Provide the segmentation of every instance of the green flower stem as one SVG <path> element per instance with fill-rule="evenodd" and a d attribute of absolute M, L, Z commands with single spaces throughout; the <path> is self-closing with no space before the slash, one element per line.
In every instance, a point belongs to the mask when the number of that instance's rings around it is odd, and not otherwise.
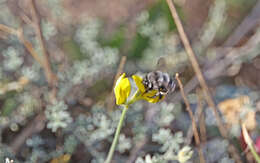
<path fill-rule="evenodd" d="M 258 163 L 260 163 L 260 158 L 255 149 L 254 144 L 251 138 L 250 137 L 248 132 L 246 128 L 244 122 L 242 125 L 242 131 L 244 139 L 250 150 L 254 157 L 257 162 Z"/>
<path fill-rule="evenodd" d="M 107 157 L 105 163 L 110 163 L 112 159 L 114 152 L 116 148 L 116 144 L 117 144 L 120 133 L 124 120 L 129 105 L 140 99 L 140 94 L 139 90 L 137 90 L 131 99 L 131 100 L 128 101 L 126 105 L 123 105 L 124 107 L 123 111 L 121 115 L 120 120 L 118 124 L 114 138 L 111 146 Z"/>
<path fill-rule="evenodd" d="M 105 163 L 110 163 L 112 159 L 116 146 L 116 144 L 117 144 L 120 133 L 124 120 L 126 113 L 128 109 L 128 105 L 125 105 L 123 111 L 121 115 L 120 120 L 118 124 L 114 138 L 111 146 L 106 160 Z"/>
<path fill-rule="evenodd" d="M 249 145 L 250 150 L 252 153 L 254 157 L 257 162 L 258 163 L 260 163 L 260 158 L 256 151 L 255 152 L 255 147 L 254 149 L 253 145 Z"/>

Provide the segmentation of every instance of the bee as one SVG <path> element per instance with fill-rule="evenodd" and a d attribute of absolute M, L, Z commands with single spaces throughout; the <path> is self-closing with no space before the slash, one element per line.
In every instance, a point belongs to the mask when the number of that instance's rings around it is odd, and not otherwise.
<path fill-rule="evenodd" d="M 151 97 L 153 98 L 159 96 L 159 99 L 162 99 L 163 96 L 174 91 L 176 86 L 175 82 L 173 80 L 168 73 L 165 73 L 161 71 L 153 71 L 149 73 L 143 78 L 142 83 L 144 86 L 146 90 L 146 93 L 152 90 L 158 90 L 158 91 L 155 96 Z"/>

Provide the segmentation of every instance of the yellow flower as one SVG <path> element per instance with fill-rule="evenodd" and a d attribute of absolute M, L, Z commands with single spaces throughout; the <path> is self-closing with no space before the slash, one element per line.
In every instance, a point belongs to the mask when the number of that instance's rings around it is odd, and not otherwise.
<path fill-rule="evenodd" d="M 125 73 L 123 73 L 118 79 L 115 85 L 114 91 L 116 99 L 116 104 L 118 105 L 125 104 L 130 93 L 131 89 L 131 87 L 129 79 L 125 77 Z"/>
<path fill-rule="evenodd" d="M 136 84 L 141 93 L 144 93 L 146 90 L 143 84 L 142 83 L 142 78 L 140 76 L 134 75 L 132 77 Z"/>
<path fill-rule="evenodd" d="M 159 100 L 159 96 L 155 96 L 158 92 L 157 90 L 153 90 L 146 92 L 146 90 L 142 82 L 142 78 L 140 76 L 134 75 L 132 77 L 136 84 L 138 88 L 141 93 L 141 97 L 139 97 L 151 103 L 156 103 L 164 99 L 165 96 L 164 96 L 160 99 Z"/>

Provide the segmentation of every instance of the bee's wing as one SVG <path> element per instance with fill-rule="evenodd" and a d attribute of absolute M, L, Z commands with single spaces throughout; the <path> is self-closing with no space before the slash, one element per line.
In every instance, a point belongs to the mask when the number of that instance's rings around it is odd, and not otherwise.
<path fill-rule="evenodd" d="M 175 78 L 174 75 L 176 73 L 173 68 L 173 67 L 170 62 L 171 62 L 171 60 L 167 60 L 166 57 L 160 57 L 157 62 L 156 70 L 163 71 L 161 72 L 168 73 L 173 79 Z"/>
<path fill-rule="evenodd" d="M 156 70 L 158 70 L 163 72 L 167 72 L 168 68 L 167 67 L 167 63 L 165 58 L 164 57 L 160 57 L 157 62 Z"/>

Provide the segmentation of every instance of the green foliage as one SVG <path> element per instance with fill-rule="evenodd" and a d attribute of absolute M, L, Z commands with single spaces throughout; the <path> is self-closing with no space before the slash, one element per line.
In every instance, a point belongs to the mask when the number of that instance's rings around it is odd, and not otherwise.
<path fill-rule="evenodd" d="M 144 37 L 139 34 L 137 34 L 133 40 L 132 47 L 131 51 L 130 49 L 130 54 L 129 59 L 137 59 L 142 57 L 143 52 L 147 46 L 148 46 L 149 42 L 148 38 Z"/>
<path fill-rule="evenodd" d="M 13 47 L 7 47 L 9 48 L 4 51 L 3 50 L 4 62 L 4 66 L 5 70 L 10 71 L 14 71 L 19 68 L 22 64 L 23 63 L 23 59 L 20 55 L 18 50 Z"/>
<path fill-rule="evenodd" d="M 48 21 L 43 20 L 41 23 L 41 27 L 42 29 L 43 35 L 46 41 L 47 39 L 47 42 L 50 38 L 56 34 L 57 34 L 57 30 L 55 26 L 51 23 Z"/>
<path fill-rule="evenodd" d="M 100 41 L 102 46 L 107 46 L 115 48 L 121 48 L 122 46 L 123 45 L 124 45 L 126 39 L 125 36 L 126 30 L 124 26 L 120 27 L 119 26 L 119 30 L 118 28 L 112 35 L 109 35 L 109 38 L 104 40 L 103 41 L 104 37 L 103 39 L 102 37 Z"/>
<path fill-rule="evenodd" d="M 159 17 L 163 16 L 167 18 L 167 22 L 169 22 L 169 29 L 172 30 L 176 29 L 175 23 L 173 21 L 171 13 L 166 1 L 158 1 L 157 4 L 152 7 L 149 11 L 150 16 L 149 20 L 152 21 L 154 21 Z M 180 17 L 182 17 L 181 10 L 177 8 L 178 12 L 179 14 L 180 12 Z"/>
<path fill-rule="evenodd" d="M 131 149 L 131 145 L 132 147 L 131 143 L 131 139 L 126 137 L 124 134 L 120 134 L 118 143 L 117 148 L 117 150 L 121 153 L 123 153 L 127 150 Z"/>
<path fill-rule="evenodd" d="M 80 50 L 80 48 L 78 44 L 73 40 L 65 40 L 63 43 L 63 49 L 68 53 L 66 53 L 68 56 L 70 60 L 78 60 L 85 59 L 85 55 L 83 55 L 83 54 Z"/>
<path fill-rule="evenodd" d="M 12 160 L 16 161 L 17 160 L 12 158 L 15 158 L 11 151 L 10 150 L 7 145 L 5 145 L 1 144 L 0 147 L 0 160 L 6 160 L 6 158 L 10 158 L 8 159 Z"/>
<path fill-rule="evenodd" d="M 40 69 L 40 65 L 39 65 L 35 63 L 31 66 L 26 67 L 24 66 L 22 67 L 21 74 L 26 77 L 32 81 L 38 81 L 40 78 L 41 73 Z"/>
<path fill-rule="evenodd" d="M 72 118 L 71 118 L 69 113 L 66 111 L 68 108 L 68 107 L 63 101 L 59 101 L 52 105 L 48 105 L 46 108 L 45 114 L 48 120 L 47 128 L 49 128 L 54 132 L 56 132 L 57 129 L 61 127 L 62 128 L 66 128 L 68 124 L 72 122 Z"/>
<path fill-rule="evenodd" d="M 176 28 L 174 23 L 173 23 L 171 14 L 166 2 L 167 1 L 160 1 L 150 9 L 147 11 L 143 11 L 137 19 L 137 24 L 139 25 L 139 29 L 138 32 L 134 38 L 132 43 L 132 47 L 129 53 L 130 55 L 130 59 L 138 59 L 142 58 L 143 55 L 148 56 L 147 54 L 144 54 L 145 50 L 150 47 L 148 46 L 154 41 L 158 39 L 153 37 L 154 36 L 168 32 L 168 30 L 171 31 Z M 148 59 L 143 59 L 146 60 Z"/>
<path fill-rule="evenodd" d="M 76 146 L 77 148 L 78 142 L 75 136 L 71 135 L 69 136 L 65 139 L 64 146 L 64 150 L 66 153 L 73 154 L 73 151 L 74 153 Z"/>
<path fill-rule="evenodd" d="M 172 135 L 171 131 L 169 129 L 165 129 L 161 128 L 158 132 L 158 133 L 153 134 L 153 138 L 152 136 L 153 141 L 158 142 L 158 143 L 163 145 L 160 149 L 161 152 L 165 152 L 169 149 L 178 151 L 180 148 L 180 144 L 184 142 L 182 133 L 177 133 L 174 135 Z"/>
<path fill-rule="evenodd" d="M 2 108 L 3 109 L 1 114 L 3 115 L 1 116 L 9 116 L 13 111 L 14 110 L 16 109 L 17 103 L 15 99 L 13 98 L 10 98 L 6 99 Z"/>
<path fill-rule="evenodd" d="M 160 110 L 158 114 L 155 118 L 155 120 L 160 127 L 162 127 L 170 125 L 170 123 L 174 120 L 175 116 L 173 110 L 174 112 L 175 106 L 175 105 L 171 103 L 162 102 L 160 105 Z"/>
<path fill-rule="evenodd" d="M 157 142 L 160 144 L 162 144 L 162 147 L 160 149 L 160 155 L 159 153 L 155 154 L 152 158 L 149 154 L 145 156 L 145 159 L 140 158 L 142 157 L 137 158 L 136 162 L 134 163 L 166 163 L 170 161 L 177 160 L 180 162 L 185 162 L 190 159 L 193 152 L 192 152 L 190 147 L 186 146 L 185 146 L 181 149 L 180 150 L 181 145 L 184 141 L 183 136 L 181 132 L 176 133 L 173 135 L 169 129 L 165 129 L 161 128 L 158 132 L 158 133 L 153 134 L 153 138 L 152 136 L 153 141 Z M 182 153 L 180 155 L 180 152 L 184 152 Z"/>

